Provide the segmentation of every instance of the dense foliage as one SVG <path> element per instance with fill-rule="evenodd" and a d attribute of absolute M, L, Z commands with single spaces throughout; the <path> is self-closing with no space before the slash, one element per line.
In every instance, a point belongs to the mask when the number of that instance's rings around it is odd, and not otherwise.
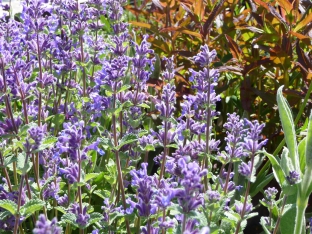
<path fill-rule="evenodd" d="M 0 139 L 0 163 L 1 171 L 0 194 L 0 233 L 52 233 L 141 233 L 145 234 L 168 233 L 200 234 L 257 232 L 262 233 L 305 233 L 309 226 L 308 200 L 312 190 L 312 117 L 309 98 L 312 88 L 312 63 L 310 58 L 312 17 L 310 5 L 305 1 L 224 1 L 182 0 L 160 1 L 92 0 L 82 3 L 75 0 L 56 0 L 49 2 L 38 0 L 25 0 L 22 12 L 13 16 L 10 7 L 4 3 L 0 12 Z M 258 229 L 250 229 L 253 223 L 259 224 Z"/>

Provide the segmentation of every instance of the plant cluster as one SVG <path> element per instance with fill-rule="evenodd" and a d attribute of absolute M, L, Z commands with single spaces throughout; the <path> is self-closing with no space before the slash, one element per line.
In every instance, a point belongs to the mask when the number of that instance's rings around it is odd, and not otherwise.
<path fill-rule="evenodd" d="M 242 118 L 236 113 L 227 113 L 223 126 L 224 139 L 218 139 L 218 118 L 223 114 L 218 111 L 217 103 L 221 101 L 221 95 L 217 91 L 222 69 L 212 65 L 217 59 L 217 50 L 211 49 L 204 42 L 197 54 L 188 58 L 184 67 L 190 92 L 180 92 L 178 78 L 179 70 L 176 56 L 163 56 L 153 49 L 150 41 L 155 35 L 132 33 L 123 8 L 128 8 L 126 0 L 90 0 L 81 4 L 75 0 L 54 0 L 50 5 L 41 0 L 24 0 L 22 12 L 12 19 L 8 5 L 2 4 L 3 11 L 0 15 L 0 107 L 0 161 L 1 173 L 0 196 L 0 233 L 49 233 L 53 234 L 66 233 L 141 233 L 145 234 L 170 233 L 196 234 L 223 233 L 242 233 L 246 227 L 249 219 L 259 215 L 255 210 L 259 203 L 268 208 L 269 217 L 261 217 L 260 222 L 265 233 L 305 233 L 306 222 L 304 217 L 309 197 L 312 191 L 311 178 L 312 115 L 300 131 L 307 131 L 307 136 L 298 143 L 295 128 L 308 100 L 307 94 L 294 123 L 291 111 L 280 87 L 276 96 L 287 146 L 279 158 L 262 149 L 271 142 L 262 135 L 265 124 L 249 118 Z M 280 186 L 264 188 L 274 177 Z M 263 192 L 263 199 L 259 201 L 253 198 L 259 192 Z M 296 220 L 294 227 L 289 228 L 288 219 Z M 156 7 L 162 8 L 160 1 L 152 1 Z M 266 156 L 269 160 L 264 167 L 262 162 Z M 273 169 L 273 174 L 268 174 L 269 164 Z"/>

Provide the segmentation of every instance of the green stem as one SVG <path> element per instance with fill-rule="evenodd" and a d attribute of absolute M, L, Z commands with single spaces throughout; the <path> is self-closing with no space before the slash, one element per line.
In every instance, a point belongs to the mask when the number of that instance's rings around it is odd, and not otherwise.
<path fill-rule="evenodd" d="M 115 152 L 116 163 L 118 175 L 118 181 L 119 187 L 121 191 L 122 201 L 124 209 L 126 209 L 126 201 L 124 188 L 123 179 L 122 170 L 120 162 L 119 151 L 116 149 Z M 119 146 L 118 145 L 117 128 L 117 124 L 116 115 L 115 113 L 112 114 L 113 132 L 114 143 L 115 147 Z M 117 83 L 116 81 L 114 86 L 113 105 L 113 109 L 117 108 L 116 107 L 116 98 L 117 100 L 116 93 L 117 87 Z M 125 217 L 126 226 L 127 232 L 129 234 L 131 234 L 131 232 L 128 218 Z"/>
<path fill-rule="evenodd" d="M 278 218 L 274 229 L 273 234 L 276 234 L 279 228 L 281 217 L 287 200 L 287 195 L 285 195 L 283 199 L 283 202 L 280 213 Z"/>

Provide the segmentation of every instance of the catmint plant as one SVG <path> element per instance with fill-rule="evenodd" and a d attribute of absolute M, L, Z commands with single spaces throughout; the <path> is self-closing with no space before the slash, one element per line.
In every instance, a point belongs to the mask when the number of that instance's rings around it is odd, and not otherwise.
<path fill-rule="evenodd" d="M 262 149 L 270 142 L 261 135 L 265 125 L 257 120 L 243 119 L 236 112 L 225 114 L 224 135 L 216 133 L 214 121 L 220 114 L 216 109 L 216 103 L 221 100 L 222 94 L 215 89 L 224 82 L 217 67 L 218 53 L 204 43 L 199 49 L 199 53 L 189 58 L 190 69 L 185 72 L 180 59 L 182 55 L 172 50 L 167 57 L 154 51 L 151 42 L 162 35 L 143 34 L 133 29 L 134 25 L 124 11 L 127 0 L 52 1 L 26 0 L 21 2 L 22 12 L 11 18 L 9 7 L 1 3 L 0 20 L 0 168 L 1 172 L 0 195 L 0 233 L 65 233 L 96 234 L 133 233 L 153 234 L 178 233 L 202 234 L 215 233 L 243 233 L 249 218 L 257 215 L 255 193 L 262 192 L 263 198 L 258 202 L 269 209 L 269 216 L 261 218 L 260 222 L 265 233 L 304 233 L 306 205 L 312 190 L 310 174 L 311 116 L 308 124 L 306 137 L 298 143 L 291 112 L 280 88 L 276 98 L 287 145 L 280 156 L 275 157 Z M 274 176 L 280 187 L 263 189 L 255 183 L 257 170 L 266 184 Z M 273 176 L 262 177 L 264 169 L 259 168 L 263 154 L 267 156 L 273 168 Z M 190 92 L 180 95 L 177 78 L 183 75 Z M 287 222 L 288 217 L 295 221 L 295 226 L 290 228 Z"/>

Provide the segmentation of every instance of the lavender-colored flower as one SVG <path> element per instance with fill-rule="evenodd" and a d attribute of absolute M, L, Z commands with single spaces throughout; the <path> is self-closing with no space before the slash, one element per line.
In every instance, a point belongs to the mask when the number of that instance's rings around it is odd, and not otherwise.
<path fill-rule="evenodd" d="M 163 59 L 166 63 L 165 68 L 166 68 L 164 72 L 163 71 L 163 76 L 166 81 L 169 82 L 173 80 L 175 75 L 175 71 L 174 56 L 172 56 L 169 58 L 164 57 Z"/>
<path fill-rule="evenodd" d="M 65 152 L 69 153 L 70 158 L 73 162 L 78 161 L 83 159 L 78 156 L 77 151 L 80 149 L 82 141 L 86 138 L 85 137 L 83 133 L 84 122 L 82 121 L 81 121 L 74 124 L 69 123 L 65 123 L 63 124 L 64 130 L 62 130 L 58 138 L 57 146 L 59 149 L 61 154 Z"/>
<path fill-rule="evenodd" d="M 147 146 L 150 145 L 154 146 L 158 143 L 158 139 L 157 141 L 152 135 L 145 135 L 147 136 L 142 136 L 138 141 L 141 148 L 143 149 Z"/>
<path fill-rule="evenodd" d="M 201 67 L 205 67 L 209 65 L 215 58 L 217 54 L 215 50 L 209 51 L 209 49 L 207 45 L 205 45 L 200 47 L 200 51 L 197 55 L 192 58 L 195 62 L 195 63 L 199 63 Z"/>
<path fill-rule="evenodd" d="M 214 203 L 218 202 L 221 198 L 220 194 L 218 193 L 220 192 L 209 190 L 208 192 L 207 190 L 208 200 L 210 203 Z"/>
<path fill-rule="evenodd" d="M 151 225 L 147 225 L 149 226 L 142 227 L 141 232 L 141 234 L 159 234 L 160 230 L 158 227 L 155 227 Z"/>
<path fill-rule="evenodd" d="M 165 209 L 171 205 L 172 204 L 171 200 L 174 199 L 176 191 L 172 184 L 171 184 L 166 180 L 162 179 L 159 185 L 159 187 L 157 191 L 155 193 L 155 201 L 154 201 L 157 206 L 163 209 Z"/>
<path fill-rule="evenodd" d="M 69 184 L 74 184 L 72 183 L 78 182 L 78 174 L 79 176 L 78 169 L 78 164 L 75 163 L 70 165 L 64 169 L 60 168 L 59 171 L 59 173 L 65 177 L 68 181 Z"/>
<path fill-rule="evenodd" d="M 140 88 L 141 91 L 144 85 L 145 87 L 146 82 L 151 74 L 151 73 L 145 70 L 148 65 L 151 66 L 152 64 L 152 60 L 148 58 L 147 57 L 148 53 L 152 55 L 155 52 L 151 49 L 149 49 L 150 45 L 151 44 L 147 42 L 148 36 L 144 35 L 142 41 L 140 45 L 135 45 L 135 56 L 132 60 L 132 73 L 135 75 L 139 82 L 139 86 L 137 88 L 141 87 Z"/>
<path fill-rule="evenodd" d="M 300 174 L 298 172 L 294 171 L 290 171 L 288 176 L 286 176 L 286 178 L 289 184 L 292 185 L 293 185 L 299 182 L 300 180 Z"/>
<path fill-rule="evenodd" d="M 225 122 L 224 127 L 227 131 L 227 137 L 224 139 L 228 142 L 225 148 L 227 154 L 221 153 L 221 157 L 226 158 L 228 158 L 232 160 L 234 158 L 239 158 L 244 155 L 242 144 L 244 144 L 241 142 L 244 136 L 245 131 L 243 129 L 244 125 L 243 122 L 236 113 L 232 113 L 234 114 L 228 114 L 228 119 L 226 123 Z"/>
<path fill-rule="evenodd" d="M 43 85 L 45 87 L 49 85 L 54 84 L 56 81 L 56 77 L 53 76 L 53 75 L 46 72 L 45 71 L 42 75 L 41 80 L 39 76 L 37 79 L 38 83 Z"/>
<path fill-rule="evenodd" d="M 241 215 L 243 211 L 244 204 L 242 202 L 238 202 L 235 204 L 235 208 L 236 212 L 240 214 Z M 252 204 L 251 204 L 247 202 L 246 205 L 244 213 L 244 215 L 248 213 L 252 210 L 253 207 Z"/>
<path fill-rule="evenodd" d="M 276 197 L 277 192 L 278 194 L 278 190 L 274 187 L 270 187 L 264 191 L 265 198 L 268 200 L 274 200 Z"/>
<path fill-rule="evenodd" d="M 176 196 L 180 205 L 182 207 L 184 214 L 196 209 L 199 206 L 203 204 L 203 198 L 200 193 L 203 188 L 201 181 L 203 176 L 206 176 L 207 172 L 207 169 L 202 170 L 196 162 L 191 162 L 187 163 L 183 157 L 178 160 L 178 166 L 180 167 L 183 177 L 179 180 L 179 184 L 184 187 L 176 190 Z"/>
<path fill-rule="evenodd" d="M 19 127 L 22 123 L 22 121 L 20 117 L 14 119 L 14 123 L 13 125 L 12 121 L 11 119 L 7 119 L 3 122 L 0 122 L 0 135 L 4 135 L 3 134 L 15 132 L 15 128 L 14 125 L 15 125 L 18 130 Z"/>
<path fill-rule="evenodd" d="M 142 169 L 136 171 L 132 170 L 130 173 L 132 177 L 132 179 L 131 184 L 136 187 L 137 187 L 137 198 L 138 202 L 136 203 L 130 200 L 128 200 L 128 202 L 132 208 L 134 208 L 138 209 L 138 212 L 140 216 L 149 217 L 149 215 L 154 213 L 156 212 L 156 208 L 154 204 L 152 203 L 153 197 L 155 192 L 154 189 L 156 185 L 155 177 L 153 176 L 148 176 L 147 173 L 147 163 L 142 163 L 141 165 Z"/>
<path fill-rule="evenodd" d="M 60 189 L 60 185 L 59 184 L 61 180 L 61 178 L 59 177 L 55 179 L 55 181 L 50 182 L 43 191 L 42 195 L 43 195 L 44 200 L 48 200 L 49 198 L 58 199 L 58 193 Z"/>
<path fill-rule="evenodd" d="M 61 234 L 62 230 L 61 228 L 57 226 L 57 219 L 55 218 L 52 219 L 52 221 L 47 220 L 45 216 L 46 215 L 41 214 L 39 217 L 39 219 L 37 220 L 35 229 L 33 229 L 33 233 L 36 234 Z"/>
<path fill-rule="evenodd" d="M 256 120 L 252 121 L 252 122 L 246 119 L 245 118 L 245 123 L 249 128 L 247 134 L 247 136 L 244 141 L 245 141 L 244 146 L 245 149 L 254 155 L 258 150 L 262 149 L 263 146 L 267 143 L 268 139 L 267 139 L 260 141 L 262 138 L 260 134 L 265 126 L 265 124 L 258 124 L 260 123 Z"/>
<path fill-rule="evenodd" d="M 171 228 L 173 228 L 175 226 L 176 222 L 176 221 L 167 217 L 164 221 L 162 218 L 157 219 L 159 220 L 159 227 L 162 229 L 166 229 L 164 230 Z"/>
<path fill-rule="evenodd" d="M 76 215 L 76 223 L 81 226 L 86 226 L 90 218 L 90 216 L 87 212 L 87 206 L 85 206 L 82 208 L 82 212 L 80 212 L 80 208 L 79 204 L 75 203 L 73 203 L 68 210 L 70 212 Z"/>
<path fill-rule="evenodd" d="M 62 195 L 64 196 L 58 197 L 57 201 L 60 206 L 65 206 L 66 208 L 69 203 L 67 194 Z"/>
<path fill-rule="evenodd" d="M 163 89 L 161 97 L 161 102 L 156 104 L 155 107 L 156 109 L 160 111 L 160 115 L 166 118 L 167 118 L 171 117 L 175 110 L 174 104 L 175 106 L 176 99 L 175 94 L 176 96 L 175 87 L 175 86 L 168 83 L 163 88 Z"/>
<path fill-rule="evenodd" d="M 47 132 L 46 127 L 47 129 L 46 125 L 42 125 L 44 126 L 31 127 L 28 131 L 29 138 L 26 139 L 25 147 L 27 151 L 28 152 L 32 152 L 38 149 L 42 141 L 45 136 L 46 130 Z"/>
<path fill-rule="evenodd" d="M 200 223 L 195 219 L 189 219 L 186 224 L 185 230 L 184 230 L 183 234 L 210 234 L 210 230 L 209 227 L 203 227 L 200 231 L 196 226 Z"/>
<path fill-rule="evenodd" d="M 173 123 L 169 122 L 167 122 L 163 121 L 162 124 L 161 128 L 158 133 L 151 129 L 150 131 L 152 136 L 156 136 L 159 142 L 164 145 L 165 141 L 165 124 L 167 127 L 166 144 L 168 144 L 172 142 L 176 134 L 176 132 L 172 130 L 174 127 Z"/>
<path fill-rule="evenodd" d="M 269 206 L 270 207 L 272 206 L 275 200 L 276 196 L 278 192 L 278 190 L 274 187 L 270 188 L 269 188 L 264 191 L 264 196 L 266 197 L 262 199 L 262 203 L 263 202 Z"/>
<path fill-rule="evenodd" d="M 81 214 L 80 211 L 76 220 L 76 223 L 81 226 L 86 226 L 90 218 L 90 216 L 87 212 L 87 206 L 85 206 L 85 208 L 84 206 Z"/>
<path fill-rule="evenodd" d="M 248 177 L 252 176 L 251 175 L 252 170 L 251 165 L 251 161 L 249 161 L 247 165 L 245 162 L 242 162 L 238 168 L 238 172 L 242 175 Z"/>

